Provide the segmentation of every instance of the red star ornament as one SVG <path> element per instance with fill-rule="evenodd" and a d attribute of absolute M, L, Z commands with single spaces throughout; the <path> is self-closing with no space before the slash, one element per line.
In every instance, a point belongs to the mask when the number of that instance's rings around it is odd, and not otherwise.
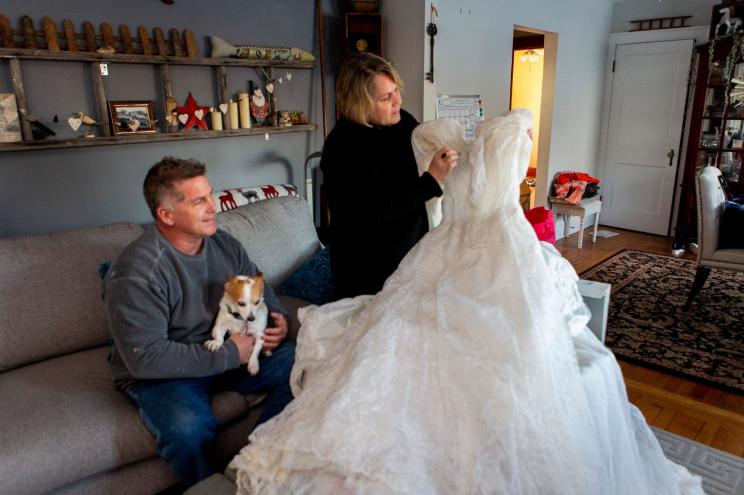
<path fill-rule="evenodd" d="M 185 105 L 175 108 L 180 120 L 180 115 L 186 115 L 188 120 L 184 123 L 184 131 L 188 130 L 195 126 L 195 125 L 205 130 L 208 130 L 207 124 L 204 118 L 208 113 L 209 109 L 208 107 L 204 107 L 198 106 L 196 101 L 190 91 L 189 93 Z M 201 117 L 198 117 L 197 112 L 201 112 Z"/>

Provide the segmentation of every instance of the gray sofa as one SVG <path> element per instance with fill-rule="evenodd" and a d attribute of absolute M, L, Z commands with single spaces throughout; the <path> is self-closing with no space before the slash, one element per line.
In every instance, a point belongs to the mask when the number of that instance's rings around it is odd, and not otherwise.
<path fill-rule="evenodd" d="M 49 492 L 82 494 L 157 493 L 176 482 L 170 468 L 157 456 L 154 441 L 139 419 L 137 410 L 113 386 L 107 358 L 110 338 L 101 301 L 98 264 L 112 259 L 143 230 L 140 224 L 119 223 L 106 226 L 45 235 L 0 240 L 0 313 L 3 317 L 0 351 L 0 493 L 17 495 Z M 277 287 L 299 266 L 321 249 L 306 201 L 298 196 L 285 196 L 250 204 L 218 215 L 218 225 L 237 237 L 273 287 Z M 244 444 L 260 413 L 262 397 L 223 393 L 215 397 L 212 407 L 222 424 L 215 449 L 222 458 L 230 459 Z M 296 309 L 306 303 L 298 299 L 279 297 L 290 313 L 290 332 L 297 332 Z"/>

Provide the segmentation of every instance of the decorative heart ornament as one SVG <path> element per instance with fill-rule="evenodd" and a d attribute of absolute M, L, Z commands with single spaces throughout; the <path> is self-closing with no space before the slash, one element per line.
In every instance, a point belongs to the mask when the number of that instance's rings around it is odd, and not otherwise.
<path fill-rule="evenodd" d="M 181 124 L 185 125 L 189 118 L 188 114 L 179 114 L 178 117 L 179 122 L 181 122 Z"/>
<path fill-rule="evenodd" d="M 140 121 L 135 119 L 136 120 L 130 120 L 128 126 L 132 131 L 136 131 L 140 126 Z"/>
<path fill-rule="evenodd" d="M 287 72 L 286 75 L 287 80 L 290 81 L 292 80 L 292 74 L 289 72 Z"/>
<path fill-rule="evenodd" d="M 221 103 L 219 106 L 219 110 L 224 114 L 226 114 L 228 110 L 228 104 L 224 103 Z"/>
<path fill-rule="evenodd" d="M 283 84 L 283 78 L 280 77 L 278 80 L 278 82 L 281 84 L 279 85 Z"/>
<path fill-rule="evenodd" d="M 270 83 L 266 85 L 266 89 L 268 93 L 273 94 L 273 85 L 274 84 Z"/>
<path fill-rule="evenodd" d="M 203 110 L 200 109 L 195 111 L 194 110 L 194 114 L 198 120 L 201 120 L 203 118 L 204 114 Z"/>
<path fill-rule="evenodd" d="M 81 125 L 82 121 L 83 120 L 79 117 L 69 117 L 68 119 L 68 123 L 73 130 L 73 131 L 77 131 Z"/>

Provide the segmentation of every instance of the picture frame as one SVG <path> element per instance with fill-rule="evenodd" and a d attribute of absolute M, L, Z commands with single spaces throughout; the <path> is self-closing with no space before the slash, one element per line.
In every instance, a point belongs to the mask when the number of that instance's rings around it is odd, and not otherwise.
<path fill-rule="evenodd" d="M 108 105 L 111 124 L 114 135 L 126 135 L 156 133 L 153 105 L 151 101 L 109 101 Z"/>

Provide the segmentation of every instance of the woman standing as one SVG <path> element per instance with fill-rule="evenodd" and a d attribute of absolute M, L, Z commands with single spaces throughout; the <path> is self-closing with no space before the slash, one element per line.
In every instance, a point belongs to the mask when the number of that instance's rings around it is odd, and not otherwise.
<path fill-rule="evenodd" d="M 342 65 L 336 84 L 336 107 L 341 117 L 325 142 L 321 163 L 330 211 L 330 248 L 331 270 L 338 298 L 377 293 L 405 255 L 429 231 L 425 202 L 442 194 L 441 185 L 457 164 L 458 156 L 454 149 L 442 147 L 431 162 L 427 171 L 419 175 L 411 143 L 412 130 L 419 124 L 415 118 L 401 108 L 402 101 L 401 92 L 402 82 L 395 68 L 385 59 L 369 53 L 360 53 L 348 57 Z"/>

